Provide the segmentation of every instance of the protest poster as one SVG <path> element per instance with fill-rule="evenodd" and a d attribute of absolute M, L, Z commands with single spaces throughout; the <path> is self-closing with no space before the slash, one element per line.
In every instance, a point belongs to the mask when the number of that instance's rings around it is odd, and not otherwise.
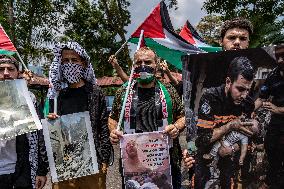
<path fill-rule="evenodd" d="M 27 86 L 26 81 L 22 79 L 15 80 L 10 80 L 0 81 L 0 140 L 8 140 L 13 138 L 16 136 L 35 131 L 42 128 L 40 121 L 37 114 L 29 92 Z"/>
<path fill-rule="evenodd" d="M 193 54 L 189 55 L 183 56 L 183 75 L 184 91 L 184 95 L 186 99 L 190 99 L 190 108 L 197 112 L 199 102 L 201 95 L 206 88 L 215 87 L 219 86 L 225 83 L 226 74 L 230 63 L 234 58 L 239 57 L 246 57 L 251 61 L 253 66 L 256 73 L 255 80 L 263 80 L 272 69 L 276 66 L 275 53 L 275 46 L 267 46 L 269 47 L 257 48 L 253 48 L 240 50 L 236 51 L 236 50 L 225 51 L 214 53 Z"/>
<path fill-rule="evenodd" d="M 46 119 L 42 120 L 43 126 L 43 131 L 49 164 L 52 178 L 52 182 L 57 182 L 74 178 L 81 177 L 98 173 L 98 167 L 95 147 L 91 125 L 90 119 L 89 112 L 80 112 L 61 116 L 55 120 L 48 120 Z"/>
<path fill-rule="evenodd" d="M 248 59 L 251 63 L 255 72 L 254 81 L 248 97 L 244 100 L 252 101 L 257 98 L 258 92 L 265 79 L 268 74 L 276 65 L 276 61 L 279 56 L 276 52 L 280 48 L 284 49 L 284 46 L 270 46 L 268 47 L 249 49 L 225 51 L 216 53 L 212 53 L 189 55 L 183 56 L 183 76 L 185 109 L 191 109 L 193 113 L 198 113 L 200 99 L 205 90 L 212 87 L 218 87 L 225 83 L 226 78 L 230 63 L 236 58 L 244 59 Z M 207 165 L 210 172 L 210 178 L 204 187 L 205 189 L 218 187 L 220 182 L 219 178 L 220 172 L 218 163 L 219 159 L 217 158 Z M 265 172 L 265 167 L 252 161 L 248 165 L 253 168 L 250 170 L 243 171 L 242 174 L 249 175 L 259 175 L 260 172 Z M 187 124 L 186 126 L 190 132 L 195 134 L 195 136 L 188 137 L 193 141 L 189 141 L 194 143 L 194 137 L 196 137 L 196 124 Z M 201 113 L 211 111 L 205 102 L 200 108 Z M 189 111 L 185 111 L 186 120 L 192 120 L 193 114 Z M 252 186 L 257 179 L 253 179 L 253 181 L 249 181 Z M 256 167 L 260 168 L 258 170 L 254 169 Z M 238 181 L 235 177 L 233 181 Z M 238 170 L 233 170 L 237 173 L 238 173 Z M 260 135 L 258 135 L 259 139 Z"/>
<path fill-rule="evenodd" d="M 124 180 L 126 188 L 133 188 L 134 186 L 138 188 L 143 188 L 147 187 L 152 189 L 165 188 L 172 188 L 172 181 L 170 167 L 170 162 L 168 137 L 161 132 L 147 132 L 148 133 L 125 134 L 121 140 L 121 149 L 123 170 L 124 176 Z"/>

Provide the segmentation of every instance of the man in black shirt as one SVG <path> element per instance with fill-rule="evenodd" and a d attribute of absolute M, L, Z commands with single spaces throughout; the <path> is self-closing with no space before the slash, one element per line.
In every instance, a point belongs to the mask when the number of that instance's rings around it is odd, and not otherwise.
<path fill-rule="evenodd" d="M 118 144 L 124 132 L 129 134 L 136 133 L 159 131 L 163 131 L 173 139 L 173 145 L 170 149 L 171 172 L 173 180 L 173 188 L 181 188 L 181 175 L 180 170 L 182 154 L 178 138 L 180 132 L 184 129 L 185 123 L 183 108 L 181 100 L 176 91 L 171 85 L 164 84 L 156 79 L 157 59 L 156 53 L 148 47 L 142 47 L 134 54 L 134 74 L 135 80 L 132 81 L 130 91 L 127 97 L 128 106 L 125 110 L 124 115 L 124 124 L 120 125 L 120 130 L 117 130 L 117 125 L 119 121 L 119 115 L 122 109 L 122 102 L 124 98 L 126 89 L 125 85 L 120 88 L 116 93 L 115 99 L 113 105 L 112 111 L 109 118 L 110 138 L 112 144 Z M 167 103 L 162 103 L 163 101 Z"/>
<path fill-rule="evenodd" d="M 278 65 L 268 76 L 264 84 L 261 88 L 259 98 L 255 101 L 256 109 L 262 106 L 268 110 L 272 113 L 270 122 L 267 128 L 267 132 L 265 138 L 265 148 L 267 155 L 269 166 L 266 178 L 266 184 L 272 189 L 280 188 L 284 188 L 284 149 L 282 145 L 284 145 L 284 59 L 284 50 L 283 46 L 276 46 L 275 51 L 276 61 Z M 272 99 L 272 101 L 267 100 Z"/>
<path fill-rule="evenodd" d="M 90 62 L 90 59 L 85 50 L 76 42 L 68 42 L 67 44 L 63 44 L 55 48 L 55 58 L 50 70 L 50 80 L 53 88 L 50 90 L 49 97 L 54 97 L 55 93 L 59 92 L 58 99 L 58 115 L 65 115 L 80 112 L 89 111 L 96 149 L 100 173 L 97 174 L 73 179 L 53 184 L 53 189 L 81 188 L 88 189 L 95 188 L 102 189 L 106 189 L 106 177 L 107 167 L 110 159 L 112 146 L 109 140 L 109 132 L 107 122 L 106 102 L 103 94 L 96 84 L 95 78 L 92 66 Z M 50 113 L 47 118 L 54 119 L 58 117 L 56 113 Z"/>
<path fill-rule="evenodd" d="M 252 126 L 254 122 L 242 122 L 239 117 L 244 114 L 250 115 L 253 110 L 253 102 L 249 102 L 245 100 L 251 87 L 254 74 L 250 61 L 245 57 L 236 57 L 231 63 L 228 72 L 225 84 L 218 87 L 211 88 L 205 91 L 201 98 L 198 113 L 198 120 L 197 127 L 198 125 L 196 144 L 197 148 L 198 148 L 196 157 L 195 178 L 195 188 L 200 189 L 204 189 L 206 182 L 209 180 L 210 174 L 208 163 L 203 157 L 204 153 L 209 153 L 214 143 L 219 140 L 229 132 L 234 130 L 238 131 L 243 126 Z M 225 189 L 230 188 L 233 171 L 233 164 L 231 156 L 229 155 L 219 159 L 218 163 L 218 167 L 220 170 L 220 187 Z"/>

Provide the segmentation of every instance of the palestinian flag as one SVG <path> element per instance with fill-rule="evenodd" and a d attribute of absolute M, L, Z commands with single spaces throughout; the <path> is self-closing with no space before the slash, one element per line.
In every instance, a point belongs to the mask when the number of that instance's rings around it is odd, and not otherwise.
<path fill-rule="evenodd" d="M 0 54 L 9 55 L 11 56 L 12 55 L 16 53 L 17 51 L 13 44 L 6 33 L 1 25 L 0 26 Z"/>
<path fill-rule="evenodd" d="M 141 30 L 144 30 L 144 41 L 146 46 L 149 47 L 155 51 L 159 57 L 161 57 L 166 60 L 177 68 L 181 70 L 182 68 L 182 64 L 181 57 L 182 55 L 199 53 L 204 51 L 193 45 L 189 43 L 180 36 L 175 33 L 172 25 L 170 19 L 165 3 L 162 0 L 158 5 L 132 35 L 129 41 L 136 44 L 138 43 L 139 38 Z"/>
<path fill-rule="evenodd" d="M 180 32 L 179 35 L 188 42 L 193 45 L 207 52 L 213 52 L 222 51 L 222 48 L 220 47 L 215 47 L 208 45 L 205 41 L 198 33 L 190 23 L 191 22 L 187 21 L 186 22 L 184 26 Z"/>

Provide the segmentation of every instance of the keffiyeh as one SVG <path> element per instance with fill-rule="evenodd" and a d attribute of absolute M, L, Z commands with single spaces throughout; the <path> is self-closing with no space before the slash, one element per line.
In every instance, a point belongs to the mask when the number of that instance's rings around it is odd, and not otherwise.
<path fill-rule="evenodd" d="M 73 50 L 80 55 L 79 56 L 85 60 L 87 64 L 87 65 L 86 69 L 85 67 L 83 73 L 83 78 L 88 82 L 93 83 L 91 84 L 96 84 L 96 80 L 93 68 L 90 62 L 90 58 L 84 48 L 76 42 L 69 42 L 65 44 L 59 44 L 55 46 L 54 51 L 54 59 L 50 67 L 49 76 L 49 80 L 51 84 L 52 85 L 50 89 L 49 88 L 48 96 L 50 99 L 54 98 L 57 92 L 63 89 L 68 87 L 67 81 L 63 79 L 62 74 L 61 66 L 62 50 L 65 48 L 72 50 Z"/>

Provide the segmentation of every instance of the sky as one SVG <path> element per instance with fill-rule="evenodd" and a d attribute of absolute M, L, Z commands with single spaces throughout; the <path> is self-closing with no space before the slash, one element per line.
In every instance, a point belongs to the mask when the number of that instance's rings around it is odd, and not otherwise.
<path fill-rule="evenodd" d="M 185 24 L 186 20 L 190 20 L 188 21 L 194 26 L 196 26 L 201 19 L 201 18 L 205 16 L 206 14 L 204 10 L 201 10 L 203 3 L 206 0 L 178 0 L 178 8 L 176 11 L 174 8 L 170 9 L 168 9 L 172 24 L 173 24 L 174 29 L 175 29 L 179 28 Z M 126 37 L 128 38 L 139 26 L 146 18 L 158 4 L 161 0 L 131 0 L 130 3 L 131 3 L 128 10 L 130 11 L 131 18 L 131 23 L 125 28 L 127 32 Z M 133 49 L 135 50 L 136 46 L 137 45 L 130 45 L 130 48 L 133 53 Z"/>
<path fill-rule="evenodd" d="M 170 9 L 168 9 L 171 20 L 174 28 L 176 29 L 182 26 L 183 26 L 187 19 L 188 19 L 193 26 L 196 26 L 202 17 L 204 17 L 206 14 L 204 10 L 201 10 L 203 3 L 206 0 L 178 0 L 178 9 L 174 11 L 174 8 Z M 127 37 L 129 37 L 135 30 L 145 19 L 150 13 L 157 5 L 160 1 L 161 0 L 131 0 L 130 3 L 131 3 L 129 9 L 131 16 L 131 24 L 129 24 L 126 28 L 127 33 Z"/>

